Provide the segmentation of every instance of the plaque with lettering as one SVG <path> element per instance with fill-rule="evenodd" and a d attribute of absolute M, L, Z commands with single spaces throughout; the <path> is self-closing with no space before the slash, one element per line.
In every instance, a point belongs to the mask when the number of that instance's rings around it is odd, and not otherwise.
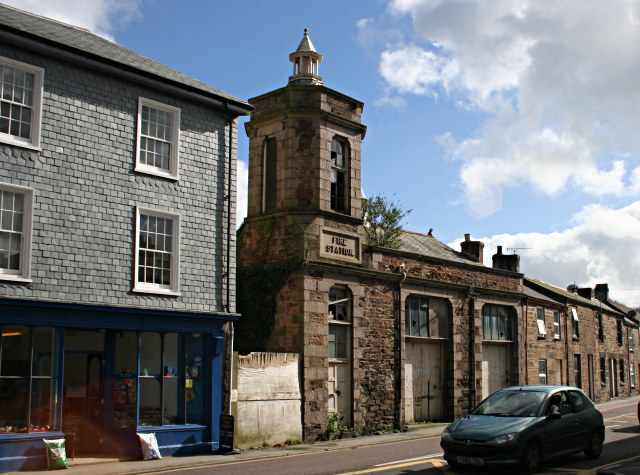
<path fill-rule="evenodd" d="M 320 246 L 320 256 L 322 257 L 352 262 L 360 262 L 360 238 L 356 235 L 352 235 L 337 231 L 327 229 L 323 229 L 321 233 Z"/>

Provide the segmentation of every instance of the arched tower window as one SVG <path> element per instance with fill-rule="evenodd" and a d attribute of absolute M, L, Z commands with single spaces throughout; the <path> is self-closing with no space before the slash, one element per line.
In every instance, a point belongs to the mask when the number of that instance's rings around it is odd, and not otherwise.
<path fill-rule="evenodd" d="M 340 212 L 347 212 L 349 208 L 349 149 L 347 140 L 337 137 L 332 140 L 331 151 L 331 209 Z"/>

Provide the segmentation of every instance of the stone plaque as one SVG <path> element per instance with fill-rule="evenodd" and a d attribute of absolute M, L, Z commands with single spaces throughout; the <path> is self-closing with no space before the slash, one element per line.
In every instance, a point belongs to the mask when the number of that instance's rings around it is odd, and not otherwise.
<path fill-rule="evenodd" d="M 352 262 L 360 262 L 360 238 L 356 235 L 346 234 L 343 232 L 327 229 L 323 229 L 321 233 L 320 246 L 320 256 L 322 257 Z"/>

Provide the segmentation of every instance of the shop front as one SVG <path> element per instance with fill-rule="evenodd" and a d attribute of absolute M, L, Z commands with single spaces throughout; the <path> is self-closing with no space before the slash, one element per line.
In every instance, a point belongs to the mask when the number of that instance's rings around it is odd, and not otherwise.
<path fill-rule="evenodd" d="M 68 456 L 110 456 L 124 458 L 138 458 L 140 453 L 137 433 L 155 432 L 162 455 L 183 455 L 212 452 L 219 448 L 219 423 L 222 405 L 222 374 L 224 341 L 223 324 L 236 316 L 225 314 L 197 314 L 97 307 L 83 307 L 0 300 L 0 465 L 3 471 L 46 468 L 46 460 L 43 439 L 65 438 Z"/>

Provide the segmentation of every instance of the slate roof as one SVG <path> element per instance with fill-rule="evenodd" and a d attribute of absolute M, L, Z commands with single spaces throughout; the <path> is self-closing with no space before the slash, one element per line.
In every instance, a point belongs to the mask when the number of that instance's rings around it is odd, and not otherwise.
<path fill-rule="evenodd" d="M 484 267 L 483 264 L 478 262 L 451 248 L 432 236 L 409 231 L 403 231 L 401 238 L 402 243 L 400 249 L 402 251 L 419 255 L 441 259 L 474 266 Z"/>
<path fill-rule="evenodd" d="M 525 277 L 523 280 L 524 286 L 537 291 L 545 295 L 549 296 L 550 293 L 559 298 L 589 306 L 600 305 L 600 301 L 585 298 L 575 293 L 569 291 L 536 279 Z"/>
<path fill-rule="evenodd" d="M 18 32 L 25 36 L 43 41 L 49 44 L 69 50 L 86 57 L 132 69 L 142 74 L 155 76 L 164 80 L 175 83 L 208 95 L 214 95 L 231 102 L 249 111 L 250 107 L 246 102 L 158 62 L 127 49 L 100 37 L 83 28 L 77 27 L 11 7 L 0 3 L 0 30 Z"/>
<path fill-rule="evenodd" d="M 552 298 L 547 295 L 540 292 L 524 284 L 523 289 L 523 294 L 528 297 L 531 298 L 542 301 L 550 302 L 558 304 L 559 302 L 555 299 Z"/>

